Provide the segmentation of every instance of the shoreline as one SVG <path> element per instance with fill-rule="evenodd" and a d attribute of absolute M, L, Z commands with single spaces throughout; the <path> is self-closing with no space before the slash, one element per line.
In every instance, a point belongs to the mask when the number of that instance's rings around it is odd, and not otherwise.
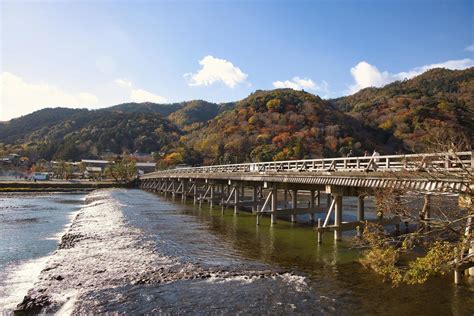
<path fill-rule="evenodd" d="M 23 181 L 0 181 L 0 193 L 14 193 L 45 192 L 65 192 L 69 193 L 78 192 L 90 192 L 97 189 L 108 188 L 132 188 L 135 184 L 132 182 L 127 183 L 105 182 L 76 182 L 54 181 L 37 182 Z"/>

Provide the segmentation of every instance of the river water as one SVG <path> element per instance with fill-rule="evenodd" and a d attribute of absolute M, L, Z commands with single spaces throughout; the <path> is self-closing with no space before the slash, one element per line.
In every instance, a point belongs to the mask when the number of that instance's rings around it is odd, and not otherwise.
<path fill-rule="evenodd" d="M 317 245 L 315 233 L 307 224 L 294 224 L 280 220 L 274 227 L 270 227 L 269 218 L 264 218 L 260 226 L 255 226 L 255 217 L 245 211 L 234 217 L 232 210 L 211 209 L 205 204 L 201 209 L 140 190 L 110 189 L 96 191 L 86 195 L 0 196 L 0 311 L 9 312 L 29 293 L 22 306 L 30 311 L 39 311 L 69 313 L 112 312 L 139 313 L 154 312 L 177 313 L 243 313 L 362 314 L 471 315 L 474 311 L 474 286 L 468 284 L 453 286 L 451 275 L 432 279 L 425 285 L 393 288 L 358 263 L 358 251 L 352 248 L 351 237 L 346 235 L 343 241 L 335 245 L 330 234 L 326 234 L 322 245 Z M 354 204 L 348 200 L 348 217 L 354 216 Z"/>
<path fill-rule="evenodd" d="M 0 198 L 0 311 L 10 311 L 21 301 L 48 260 L 48 254 L 52 253 L 57 247 L 61 236 L 64 234 L 72 219 L 73 214 L 79 210 L 83 204 L 85 195 L 81 194 L 2 194 Z"/>

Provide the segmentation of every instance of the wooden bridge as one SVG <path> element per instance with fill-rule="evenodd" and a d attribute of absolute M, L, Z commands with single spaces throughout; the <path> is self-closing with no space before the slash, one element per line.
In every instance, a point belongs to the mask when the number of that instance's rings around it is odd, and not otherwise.
<path fill-rule="evenodd" d="M 460 193 L 467 192 L 472 184 L 468 175 L 474 164 L 472 151 L 466 152 L 336 158 L 236 164 L 171 169 L 146 174 L 140 177 L 140 187 L 146 190 L 179 196 L 184 200 L 192 197 L 194 204 L 206 201 L 212 206 L 220 205 L 223 212 L 226 207 L 233 206 L 235 215 L 243 208 L 250 208 L 256 216 L 257 225 L 260 224 L 260 216 L 270 215 L 272 225 L 276 223 L 277 217 L 288 216 L 294 223 L 300 214 L 309 214 L 310 220 L 317 221 L 318 242 L 321 242 L 323 232 L 334 231 L 334 238 L 339 241 L 342 231 L 360 228 L 365 222 L 364 199 L 379 189 L 390 189 L 394 192 L 413 192 L 426 195 L 425 202 L 429 203 L 429 194 Z M 358 200 L 358 217 L 356 222 L 342 222 L 343 196 L 356 196 Z M 399 228 L 400 218 L 378 219 L 382 225 L 394 225 Z M 297 200 L 304 192 L 307 199 L 305 207 Z M 321 199 L 324 194 L 327 200 L 323 203 Z M 324 215 L 316 219 L 316 214 Z"/>

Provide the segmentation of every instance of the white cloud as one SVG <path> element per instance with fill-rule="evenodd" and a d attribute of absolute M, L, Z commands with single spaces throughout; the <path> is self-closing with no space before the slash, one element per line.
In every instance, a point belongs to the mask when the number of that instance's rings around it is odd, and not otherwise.
<path fill-rule="evenodd" d="M 315 83 L 312 79 L 308 78 L 302 78 L 295 76 L 290 80 L 280 81 L 276 81 L 272 83 L 275 88 L 290 88 L 296 90 L 310 90 L 318 92 L 324 99 L 330 95 L 329 86 L 327 82 L 323 80 L 319 83 Z"/>
<path fill-rule="evenodd" d="M 234 66 L 232 62 L 222 59 L 216 58 L 212 56 L 208 55 L 198 62 L 202 67 L 196 74 L 188 73 L 183 76 L 188 80 L 188 86 L 208 86 L 220 81 L 229 87 L 233 89 L 236 85 L 245 81 L 248 75 L 242 72 L 238 67 Z"/>
<path fill-rule="evenodd" d="M 167 99 L 161 96 L 156 95 L 145 90 L 141 89 L 132 89 L 131 92 L 130 98 L 132 102 L 148 102 L 163 103 L 167 102 Z"/>
<path fill-rule="evenodd" d="M 353 93 L 361 89 L 366 87 L 377 86 L 382 86 L 390 81 L 388 72 L 381 72 L 374 66 L 364 61 L 357 63 L 357 65 L 351 68 L 351 73 L 356 83 L 350 87 L 351 93 Z"/>
<path fill-rule="evenodd" d="M 118 79 L 114 80 L 115 83 L 120 86 L 126 88 L 131 88 L 132 86 L 132 82 L 128 80 L 124 79 Z"/>
<path fill-rule="evenodd" d="M 297 76 L 294 76 L 292 80 L 278 81 L 273 82 L 273 86 L 276 88 L 290 88 L 296 90 L 301 90 L 305 89 L 310 90 L 318 90 L 319 86 L 313 82 L 310 78 L 305 78 L 303 79 Z"/>
<path fill-rule="evenodd" d="M 432 68 L 445 68 L 455 70 L 465 69 L 474 66 L 474 60 L 467 58 L 468 59 L 455 60 L 451 60 L 444 62 L 416 67 L 406 72 L 394 73 L 390 73 L 386 71 L 381 72 L 374 66 L 364 61 L 360 62 L 355 66 L 351 68 L 351 73 L 354 79 L 355 83 L 349 87 L 349 93 L 352 94 L 366 87 L 379 87 L 398 80 L 410 79 Z"/>
<path fill-rule="evenodd" d="M 472 44 L 468 46 L 463 50 L 470 52 L 474 52 L 474 44 Z"/>
<path fill-rule="evenodd" d="M 139 102 L 137 103 L 146 102 L 163 103 L 167 102 L 167 98 L 152 93 L 148 91 L 134 87 L 132 82 L 126 79 L 119 79 L 114 80 L 114 83 L 123 88 L 129 90 L 130 95 L 129 96 L 129 100 L 132 102 Z"/>
<path fill-rule="evenodd" d="M 8 72 L 4 72 L 0 74 L 0 99 L 1 103 L 0 110 L 0 120 L 8 120 L 40 109 L 46 107 L 71 107 L 75 108 L 80 107 L 88 107 L 97 105 L 99 101 L 97 97 L 93 94 L 85 92 L 77 93 L 72 93 L 64 91 L 60 88 L 43 82 L 39 83 L 34 83 L 26 82 L 23 78 Z"/>

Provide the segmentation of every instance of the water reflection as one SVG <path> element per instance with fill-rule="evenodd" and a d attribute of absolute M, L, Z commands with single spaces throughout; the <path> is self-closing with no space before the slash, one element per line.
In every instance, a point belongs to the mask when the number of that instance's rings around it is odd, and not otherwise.
<path fill-rule="evenodd" d="M 320 300 L 337 301 L 336 307 L 337 313 L 362 314 L 370 313 L 399 314 L 413 313 L 420 314 L 439 314 L 450 313 L 472 314 L 474 303 L 472 286 L 453 287 L 451 275 L 434 279 L 424 285 L 394 288 L 384 283 L 377 275 L 361 267 L 357 260 L 360 252 L 352 248 L 351 240 L 355 233 L 344 233 L 343 241 L 336 243 L 332 233 L 323 234 L 323 244 L 317 245 L 316 234 L 309 222 L 304 222 L 295 224 L 279 219 L 277 225 L 271 226 L 269 217 L 262 217 L 261 224 L 257 227 L 255 216 L 242 210 L 236 217 L 233 213 L 233 209 L 226 209 L 223 215 L 220 207 L 208 212 L 200 212 L 198 208 L 188 203 L 178 211 L 195 218 L 222 243 L 235 250 L 239 257 L 235 258 L 255 260 L 282 268 L 306 274 L 313 281 L 312 286 L 324 295 Z M 357 215 L 357 198 L 346 198 L 344 202 L 344 220 L 355 219 Z M 367 218 L 375 217 L 372 199 L 367 199 L 365 204 Z M 324 218 L 325 214 L 319 213 L 317 217 Z M 301 216 L 298 220 L 310 218 Z M 204 247 L 214 248 L 213 244 Z"/>

